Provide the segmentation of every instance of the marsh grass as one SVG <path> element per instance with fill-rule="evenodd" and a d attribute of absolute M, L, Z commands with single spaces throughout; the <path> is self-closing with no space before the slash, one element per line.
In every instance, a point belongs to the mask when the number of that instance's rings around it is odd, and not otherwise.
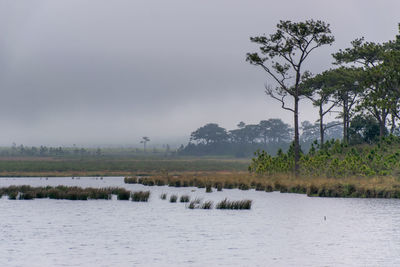
<path fill-rule="evenodd" d="M 200 209 L 213 209 L 213 201 L 206 201 L 200 205 Z"/>
<path fill-rule="evenodd" d="M 216 209 L 227 209 L 238 210 L 247 209 L 251 209 L 252 201 L 253 200 L 245 200 L 235 201 L 231 201 L 226 198 L 220 202 L 216 205 Z"/>
<path fill-rule="evenodd" d="M 192 200 L 187 207 L 190 209 L 195 209 L 200 208 L 201 200 L 202 199 L 197 198 L 193 200 Z"/>
<path fill-rule="evenodd" d="M 107 200 L 111 199 L 111 194 L 117 195 L 117 198 L 123 200 L 129 199 L 130 195 L 130 192 L 123 188 L 85 188 L 75 187 L 59 186 L 53 187 L 49 186 L 43 187 L 33 187 L 26 185 L 20 186 L 12 186 L 0 188 L 0 194 L 7 195 L 9 199 L 15 199 L 26 200 L 40 198 L 60 199 L 73 200 L 103 199 Z"/>
<path fill-rule="evenodd" d="M 132 193 L 132 201 L 139 202 L 147 202 L 150 196 L 150 191 L 137 191 Z"/>
<path fill-rule="evenodd" d="M 397 177 L 386 176 L 382 177 L 349 177 L 345 178 L 309 177 L 300 177 L 296 179 L 291 174 L 258 175 L 246 172 L 185 172 L 178 175 L 153 175 L 152 179 L 162 180 L 166 184 L 177 187 L 190 186 L 207 189 L 210 185 L 218 190 L 227 189 L 235 189 L 246 190 L 251 189 L 268 192 L 278 191 L 282 193 L 293 193 L 304 194 L 315 197 L 341 197 L 376 198 L 400 198 L 400 179 Z"/>
<path fill-rule="evenodd" d="M 119 200 L 129 200 L 130 198 L 131 192 L 125 189 L 122 189 L 122 188 L 116 192 L 117 198 Z"/>
<path fill-rule="evenodd" d="M 180 198 L 180 202 L 182 203 L 186 203 L 190 201 L 190 196 L 188 195 L 182 195 Z"/>
<path fill-rule="evenodd" d="M 178 198 L 178 196 L 176 195 L 171 195 L 170 198 L 170 202 L 172 203 L 176 203 Z"/>
<path fill-rule="evenodd" d="M 212 191 L 212 186 L 210 183 L 206 185 L 206 193 L 211 193 Z"/>

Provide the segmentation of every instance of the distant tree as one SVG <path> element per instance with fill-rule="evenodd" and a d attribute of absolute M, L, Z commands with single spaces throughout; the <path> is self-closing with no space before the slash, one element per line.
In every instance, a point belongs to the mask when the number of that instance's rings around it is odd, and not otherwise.
<path fill-rule="evenodd" d="M 195 141 L 198 143 L 203 143 L 207 145 L 212 144 L 220 143 L 228 140 L 228 134 L 226 130 L 215 123 L 209 123 L 204 126 L 199 128 L 195 131 L 191 133 L 190 141 Z"/>
<path fill-rule="evenodd" d="M 277 31 L 273 34 L 266 36 L 251 37 L 250 40 L 255 43 L 260 45 L 260 54 L 256 53 L 247 53 L 247 61 L 254 65 L 259 66 L 277 83 L 277 87 L 273 89 L 267 86 L 266 91 L 267 94 L 281 103 L 283 109 L 293 112 L 294 118 L 294 159 L 295 163 L 294 170 L 297 177 L 299 170 L 300 149 L 299 140 L 299 122 L 298 118 L 299 112 L 299 102 L 301 97 L 309 93 L 308 91 L 301 88 L 300 84 L 302 80 L 309 75 L 307 71 L 303 71 L 303 63 L 315 49 L 324 45 L 331 45 L 334 41 L 329 25 L 322 21 L 308 20 L 304 22 L 281 21 L 277 26 Z M 286 107 L 285 99 L 288 95 L 292 97 L 294 105 L 293 108 Z M 275 59 L 281 59 L 282 63 L 275 61 Z"/>
<path fill-rule="evenodd" d="M 289 142 L 292 137 L 293 129 L 289 126 L 291 125 L 286 124 L 280 119 L 269 119 L 267 120 L 263 120 L 259 122 L 260 134 L 264 144 L 270 143 L 270 142 L 274 143 Z"/>
<path fill-rule="evenodd" d="M 239 128 L 243 128 L 247 125 L 242 121 L 238 123 L 237 126 Z"/>
<path fill-rule="evenodd" d="M 144 136 L 140 142 L 141 143 L 143 144 L 144 148 L 144 152 L 146 152 L 146 145 L 148 141 L 149 143 L 150 139 L 150 138 L 146 136 Z"/>
<path fill-rule="evenodd" d="M 314 124 L 309 121 L 306 120 L 301 123 L 302 127 L 301 126 L 302 129 L 301 140 L 306 143 L 310 143 L 314 141 L 319 139 L 319 125 L 318 123 L 314 123 Z"/>

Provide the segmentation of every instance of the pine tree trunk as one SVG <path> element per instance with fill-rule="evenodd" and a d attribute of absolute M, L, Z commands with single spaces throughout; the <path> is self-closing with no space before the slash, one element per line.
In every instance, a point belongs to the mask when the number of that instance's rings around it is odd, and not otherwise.
<path fill-rule="evenodd" d="M 324 143 L 324 133 L 323 120 L 323 116 L 322 103 L 319 108 L 320 124 L 320 147 L 322 150 Z"/>
<path fill-rule="evenodd" d="M 295 131 L 294 144 L 294 168 L 295 176 L 298 177 L 299 175 L 299 165 L 300 153 L 299 134 L 298 112 L 299 100 L 299 98 L 296 96 L 294 99 L 295 103 L 293 104 L 295 105 L 294 110 L 294 125 Z"/>

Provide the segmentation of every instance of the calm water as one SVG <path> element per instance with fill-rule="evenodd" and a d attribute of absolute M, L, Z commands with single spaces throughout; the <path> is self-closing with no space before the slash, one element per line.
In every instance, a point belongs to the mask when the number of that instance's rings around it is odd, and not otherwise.
<path fill-rule="evenodd" d="M 370 199 L 344 199 L 310 198 L 303 195 L 231 190 L 206 194 L 203 189 L 189 188 L 147 187 L 140 185 L 125 185 L 121 177 L 103 179 L 89 178 L 74 179 L 68 178 L 1 178 L 0 186 L 28 184 L 33 186 L 52 185 L 74 185 L 95 187 L 122 186 L 132 190 L 150 190 L 152 194 L 149 203 L 140 203 L 114 200 L 110 201 L 102 200 L 80 201 L 37 199 L 29 201 L 12 201 L 3 197 L 0 201 L 0 266 L 400 266 L 400 200 Z M 159 198 L 160 193 L 189 194 L 192 198 L 197 197 L 216 202 L 226 197 L 233 200 L 252 199 L 254 203 L 251 211 L 199 210 L 185 209 L 185 204 L 168 202 Z"/>

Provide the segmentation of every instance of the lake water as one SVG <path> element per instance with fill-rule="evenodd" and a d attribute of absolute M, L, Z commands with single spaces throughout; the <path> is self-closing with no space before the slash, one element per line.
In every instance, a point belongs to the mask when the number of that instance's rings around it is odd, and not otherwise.
<path fill-rule="evenodd" d="M 0 187 L 27 184 L 34 186 L 75 185 L 85 187 L 99 187 L 118 186 L 133 190 L 151 190 L 151 196 L 148 204 L 128 201 L 104 200 L 75 201 L 42 199 L 13 201 L 3 197 L 0 201 L 0 266 L 400 266 L 400 200 L 382 199 L 353 199 L 309 198 L 304 195 L 232 190 L 225 190 L 221 192 L 205 193 L 205 189 L 189 188 L 149 187 L 125 184 L 122 177 L 96 178 L 73 179 L 69 178 L 0 178 Z M 188 194 L 193 198 L 198 197 L 216 202 L 227 197 L 232 200 L 253 199 L 252 210 L 231 211 L 227 210 L 190 210 L 181 203 L 170 203 L 159 198 L 161 193 L 174 194 Z"/>

